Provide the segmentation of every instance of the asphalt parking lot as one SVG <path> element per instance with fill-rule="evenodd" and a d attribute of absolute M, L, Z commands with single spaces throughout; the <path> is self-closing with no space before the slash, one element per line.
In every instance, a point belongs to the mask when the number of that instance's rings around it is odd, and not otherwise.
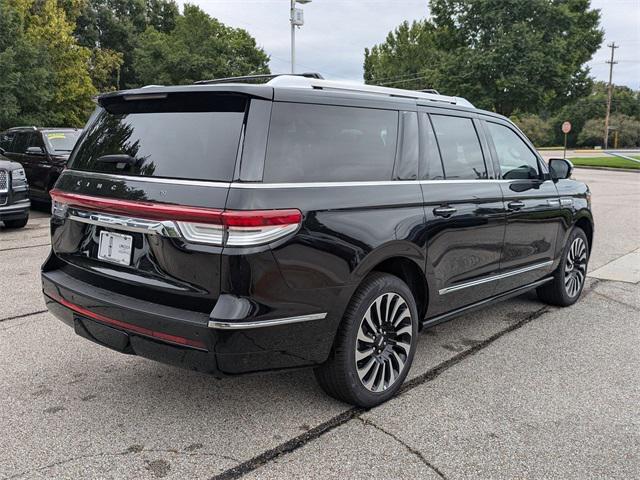
<path fill-rule="evenodd" d="M 574 176 L 591 184 L 596 228 L 595 246 L 590 263 L 591 276 L 581 301 L 568 309 L 545 307 L 531 293 L 423 331 L 408 383 L 400 395 L 384 405 L 365 412 L 325 397 L 309 370 L 222 380 L 115 353 L 77 337 L 73 331 L 46 313 L 40 291 L 39 267 L 48 253 L 48 214 L 34 211 L 26 229 L 0 231 L 0 479 L 65 478 L 323 478 L 637 478 L 640 471 L 640 219 L 640 174 L 580 169 Z"/>

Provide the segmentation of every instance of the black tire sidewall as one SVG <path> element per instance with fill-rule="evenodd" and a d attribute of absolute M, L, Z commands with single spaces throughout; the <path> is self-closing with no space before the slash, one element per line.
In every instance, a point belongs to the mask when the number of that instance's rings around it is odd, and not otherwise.
<path fill-rule="evenodd" d="M 343 366 L 347 375 L 348 384 L 354 395 L 359 405 L 366 407 L 374 406 L 384 402 L 396 394 L 402 385 L 410 369 L 415 354 L 418 331 L 418 317 L 416 304 L 411 291 L 406 284 L 396 277 L 388 274 L 377 278 L 365 285 L 358 299 L 357 304 L 352 305 L 345 319 L 346 337 L 347 342 L 346 349 L 346 360 L 347 364 Z M 411 313 L 412 325 L 412 335 L 411 346 L 404 370 L 393 385 L 385 391 L 378 393 L 367 390 L 360 381 L 356 368 L 355 356 L 356 340 L 361 321 L 370 306 L 376 298 L 385 293 L 397 293 L 405 300 Z"/>

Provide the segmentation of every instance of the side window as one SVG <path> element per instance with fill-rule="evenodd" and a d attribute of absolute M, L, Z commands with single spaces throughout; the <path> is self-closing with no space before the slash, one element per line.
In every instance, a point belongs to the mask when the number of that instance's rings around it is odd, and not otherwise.
<path fill-rule="evenodd" d="M 269 182 L 371 181 L 391 179 L 395 160 L 398 130 L 398 111 L 334 106 L 288 103 L 274 103 L 272 111 L 263 180 Z"/>
<path fill-rule="evenodd" d="M 0 136 L 0 148 L 1 148 L 8 152 L 12 152 L 12 148 L 11 147 L 13 142 L 14 134 L 12 133 L 1 133 Z"/>
<path fill-rule="evenodd" d="M 28 146 L 29 146 L 32 135 L 32 132 L 18 132 L 15 138 L 12 149 L 14 153 L 25 153 Z"/>
<path fill-rule="evenodd" d="M 428 115 L 424 112 L 421 116 L 421 142 L 422 140 L 420 178 L 423 180 L 440 180 L 444 179 L 444 174 L 438 146 L 432 125 Z"/>
<path fill-rule="evenodd" d="M 417 180 L 419 151 L 419 134 L 417 113 L 413 112 L 401 112 L 400 116 L 401 122 L 401 138 L 399 151 L 394 174 L 394 179 L 403 180 Z"/>
<path fill-rule="evenodd" d="M 32 133 L 29 137 L 28 141 L 27 148 L 32 147 L 39 147 L 43 149 L 44 151 L 44 143 L 43 141 L 40 133 Z"/>
<path fill-rule="evenodd" d="M 491 122 L 486 122 L 496 150 L 502 178 L 507 179 L 536 179 L 540 178 L 540 172 L 537 158 L 522 139 L 511 129 L 505 126 Z"/>
<path fill-rule="evenodd" d="M 431 118 L 442 156 L 445 176 L 448 179 L 487 179 L 487 173 L 480 142 L 472 120 L 468 118 L 440 115 L 432 115 Z"/>

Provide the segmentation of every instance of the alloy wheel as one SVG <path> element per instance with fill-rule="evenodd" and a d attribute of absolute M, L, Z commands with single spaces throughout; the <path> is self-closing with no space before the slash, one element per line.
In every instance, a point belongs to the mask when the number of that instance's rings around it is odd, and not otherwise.
<path fill-rule="evenodd" d="M 398 380 L 405 368 L 411 347 L 412 339 L 412 323 L 411 312 L 408 305 L 402 296 L 396 293 L 387 293 L 377 297 L 370 306 L 360 322 L 355 349 L 355 359 L 357 372 L 362 385 L 371 392 L 381 392 L 389 388 Z"/>
<path fill-rule="evenodd" d="M 570 246 L 565 265 L 565 274 L 564 278 L 565 288 L 568 296 L 572 298 L 579 294 L 586 276 L 587 264 L 587 248 L 583 239 L 578 237 L 573 240 Z"/>

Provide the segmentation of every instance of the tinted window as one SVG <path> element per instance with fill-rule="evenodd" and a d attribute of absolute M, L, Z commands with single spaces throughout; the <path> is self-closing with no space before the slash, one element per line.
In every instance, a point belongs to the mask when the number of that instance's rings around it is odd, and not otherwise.
<path fill-rule="evenodd" d="M 54 153 L 68 154 L 72 151 L 81 132 L 79 131 L 47 131 L 43 134 L 47 144 L 48 150 Z"/>
<path fill-rule="evenodd" d="M 70 162 L 71 167 L 75 169 L 134 175 L 207 180 L 231 180 L 234 170 L 246 105 L 246 97 L 213 94 L 170 94 L 157 99 L 133 101 L 117 100 L 103 102 L 104 107 L 95 114 Z M 128 162 L 113 161 L 113 155 L 129 156 Z"/>
<path fill-rule="evenodd" d="M 0 148 L 4 149 L 6 151 L 11 151 L 11 147 L 13 140 L 14 134 L 12 133 L 4 133 L 0 134 Z"/>
<path fill-rule="evenodd" d="M 413 112 L 401 112 L 402 139 L 400 145 L 398 158 L 396 164 L 394 178 L 401 180 L 413 180 L 417 179 L 419 151 L 419 134 L 417 113 Z"/>
<path fill-rule="evenodd" d="M 502 176 L 505 179 L 535 179 L 539 178 L 539 168 L 537 158 L 520 137 L 512 130 L 505 126 L 491 122 L 486 122 L 496 150 Z"/>
<path fill-rule="evenodd" d="M 14 142 L 12 146 L 12 153 L 25 153 L 28 146 L 30 146 L 32 138 L 35 135 L 31 132 L 18 132 L 15 137 Z"/>
<path fill-rule="evenodd" d="M 427 114 L 422 114 L 422 131 L 421 129 L 422 143 L 421 156 L 422 156 L 420 173 L 421 179 L 434 180 L 444 179 L 444 174 L 441 159 L 434 131 Z"/>
<path fill-rule="evenodd" d="M 442 156 L 444 167 L 444 172 L 447 179 L 487 179 L 487 174 L 480 143 L 476 130 L 471 119 L 459 117 L 438 115 L 431 115 L 432 121 Z"/>
<path fill-rule="evenodd" d="M 273 107 L 265 165 L 264 182 L 356 181 L 379 180 L 390 180 L 394 164 L 397 139 L 398 112 L 372 109 L 288 103 L 276 103 Z"/>

